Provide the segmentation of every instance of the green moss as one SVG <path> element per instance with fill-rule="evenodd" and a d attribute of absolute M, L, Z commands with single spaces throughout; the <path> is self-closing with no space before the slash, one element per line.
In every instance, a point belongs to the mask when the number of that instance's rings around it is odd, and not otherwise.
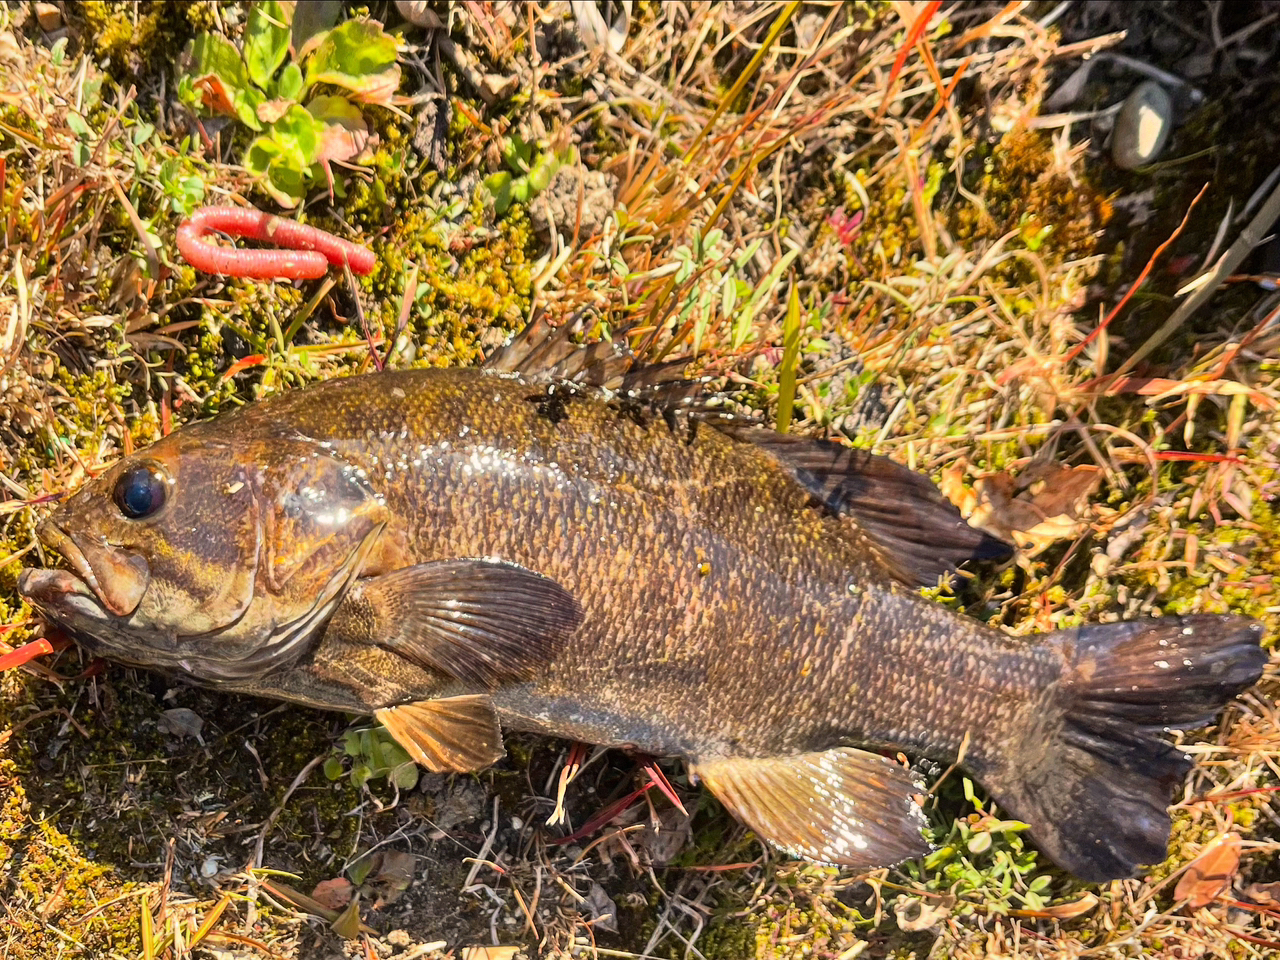
<path fill-rule="evenodd" d="M 214 26 L 216 21 L 215 4 L 209 0 L 191 0 L 181 3 L 153 3 L 140 5 L 119 0 L 83 0 L 78 9 L 86 30 L 85 40 L 97 60 L 106 61 L 110 73 L 119 80 L 126 82 L 136 77 L 144 65 L 175 62 L 188 40 L 201 30 Z"/>

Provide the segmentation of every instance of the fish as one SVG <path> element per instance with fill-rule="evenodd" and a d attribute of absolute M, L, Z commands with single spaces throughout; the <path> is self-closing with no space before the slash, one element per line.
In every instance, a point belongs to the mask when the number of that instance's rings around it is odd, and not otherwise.
<path fill-rule="evenodd" d="M 963 766 L 1058 865 L 1088 882 L 1128 877 L 1165 858 L 1171 825 L 1168 803 L 1193 763 L 1163 733 L 1207 725 L 1231 698 L 1256 683 L 1267 660 L 1259 622 L 1233 615 L 1164 616 L 1015 637 L 921 595 L 965 561 L 1007 557 L 1009 546 L 968 525 L 928 478 L 892 460 L 833 441 L 781 433 L 716 412 L 674 363 L 644 366 L 609 342 L 580 348 L 546 330 L 528 330 L 482 368 L 386 371 L 291 390 L 175 431 L 88 481 L 37 528 L 40 540 L 64 565 L 23 570 L 18 589 L 40 614 L 96 655 L 221 690 L 376 717 L 420 765 L 437 772 L 481 770 L 504 757 L 503 727 L 675 758 L 757 837 L 798 858 L 866 871 L 928 854 L 922 781 L 900 754 Z"/>

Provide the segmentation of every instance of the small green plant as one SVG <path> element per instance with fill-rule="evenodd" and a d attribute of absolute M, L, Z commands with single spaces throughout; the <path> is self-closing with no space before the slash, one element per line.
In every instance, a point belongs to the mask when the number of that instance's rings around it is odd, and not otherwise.
<path fill-rule="evenodd" d="M 483 184 L 493 198 L 495 212 L 500 215 L 506 211 L 512 203 L 526 204 L 546 188 L 563 165 L 577 162 L 577 152 L 572 146 L 560 151 L 549 149 L 535 155 L 534 145 L 515 135 L 503 139 L 501 149 L 502 157 L 510 169 L 498 171 L 485 178 Z"/>
<path fill-rule="evenodd" d="M 370 780 L 384 777 L 399 790 L 410 790 L 418 783 L 419 767 L 384 727 L 379 727 L 349 730 L 344 734 L 342 743 L 324 763 L 323 772 L 330 781 L 336 781 L 347 772 L 344 758 L 350 758 L 352 763 L 349 775 L 353 786 L 361 787 Z"/>
<path fill-rule="evenodd" d="M 257 133 L 244 154 L 244 167 L 259 177 L 265 190 L 283 207 L 295 206 L 313 183 L 322 178 L 334 186 L 330 162 L 359 162 L 371 154 L 372 134 L 362 114 L 361 104 L 388 104 L 400 81 L 395 40 L 374 20 L 354 19 L 307 36 L 293 51 L 292 4 L 287 8 L 276 0 L 264 0 L 253 6 L 247 21 L 242 52 L 221 34 L 203 33 L 195 38 L 183 58 L 188 64 L 178 82 L 179 97 L 194 108 L 233 117 Z"/>

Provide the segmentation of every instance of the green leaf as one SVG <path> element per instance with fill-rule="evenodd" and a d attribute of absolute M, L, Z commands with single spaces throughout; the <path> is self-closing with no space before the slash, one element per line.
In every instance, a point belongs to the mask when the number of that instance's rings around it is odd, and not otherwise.
<path fill-rule="evenodd" d="M 778 404 L 775 429 L 780 433 L 786 433 L 792 420 L 797 381 L 797 364 L 802 326 L 798 286 L 792 282 L 784 325 L 784 347 L 780 370 Z"/>
<path fill-rule="evenodd" d="M 292 208 L 305 197 L 310 178 L 308 166 L 299 166 L 296 162 L 296 158 L 287 155 L 283 155 L 268 166 L 267 176 L 263 186 L 276 202 L 287 208 Z"/>
<path fill-rule="evenodd" d="M 290 29 L 287 16 L 278 0 L 259 0 L 250 11 L 245 32 L 244 57 L 249 77 L 260 89 L 267 91 L 272 78 L 287 56 L 290 38 Z"/>
<path fill-rule="evenodd" d="M 235 116 L 254 130 L 262 129 L 256 115 L 256 107 L 264 98 L 262 92 L 253 88 L 241 56 L 234 46 L 225 38 L 219 35 L 202 33 L 194 40 L 192 50 L 191 86 L 205 108 L 214 112 Z"/>
<path fill-rule="evenodd" d="M 390 776 L 391 781 L 398 789 L 405 791 L 413 789 L 417 784 L 419 777 L 419 769 L 415 762 L 410 761 L 396 767 Z"/>
<path fill-rule="evenodd" d="M 79 139 L 87 139 L 90 134 L 90 130 L 85 120 L 78 113 L 72 112 L 66 113 L 66 122 L 68 127 Z"/>
<path fill-rule="evenodd" d="M 375 862 L 373 857 L 363 855 L 348 867 L 346 872 L 353 885 L 360 886 L 367 878 L 371 872 Z"/>
<path fill-rule="evenodd" d="M 304 81 L 302 71 L 297 64 L 291 62 L 285 66 L 279 77 L 276 92 L 279 99 L 297 101 L 301 95 Z"/>
<path fill-rule="evenodd" d="M 365 785 L 372 775 L 372 771 L 367 764 L 359 764 L 352 769 L 350 776 L 352 784 L 358 788 Z"/>
<path fill-rule="evenodd" d="M 329 781 L 335 781 L 341 778 L 344 772 L 344 767 L 342 761 L 336 757 L 332 756 L 327 758 L 322 768 L 325 776 Z"/>
<path fill-rule="evenodd" d="M 144 122 L 135 126 L 131 132 L 131 139 L 134 146 L 139 146 L 150 139 L 155 130 L 154 125 Z"/>
<path fill-rule="evenodd" d="M 502 215 L 509 207 L 512 199 L 512 188 L 513 178 L 511 174 L 505 171 L 499 171 L 484 179 L 483 186 L 493 196 L 495 212 Z"/>
<path fill-rule="evenodd" d="M 272 161 L 278 157 L 281 151 L 279 147 L 269 135 L 261 135 L 252 141 L 246 153 L 244 160 L 244 165 L 251 174 L 258 177 L 265 176 L 268 168 Z M 348 755 L 353 756 L 359 755 L 359 747 L 358 742 L 347 741 L 346 748 Z"/>
<path fill-rule="evenodd" d="M 380 24 L 367 20 L 350 20 L 328 32 L 306 64 L 306 89 L 318 83 L 327 83 L 350 90 L 357 99 L 373 103 L 387 103 L 399 84 L 400 71 L 396 61 L 396 46 L 394 38 L 384 32 Z"/>
<path fill-rule="evenodd" d="M 540 157 L 528 174 L 527 179 L 532 192 L 531 196 L 546 190 L 560 166 L 560 158 L 548 152 Z"/>
<path fill-rule="evenodd" d="M 341 0 L 308 0 L 294 7 L 292 25 L 292 43 L 298 59 L 305 59 L 312 41 L 334 26 L 341 12 Z"/>
<path fill-rule="evenodd" d="M 271 136 L 282 147 L 282 153 L 288 155 L 294 159 L 299 167 L 308 167 L 315 162 L 319 137 L 324 128 L 305 108 L 295 104 L 288 109 L 285 114 L 272 125 Z"/>
<path fill-rule="evenodd" d="M 528 173 L 533 160 L 533 145 L 518 136 L 513 135 L 504 139 L 501 145 L 501 152 L 504 160 L 513 171 L 518 174 Z"/>

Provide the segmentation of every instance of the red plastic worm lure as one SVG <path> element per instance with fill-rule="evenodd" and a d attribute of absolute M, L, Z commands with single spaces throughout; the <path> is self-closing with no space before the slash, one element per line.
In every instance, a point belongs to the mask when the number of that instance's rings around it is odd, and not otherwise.
<path fill-rule="evenodd" d="M 353 272 L 363 275 L 370 273 L 375 265 L 375 255 L 368 249 L 341 239 L 325 231 L 251 208 L 217 206 L 200 208 L 178 227 L 176 242 L 180 253 L 193 267 L 204 272 L 256 279 L 301 279 L 322 277 L 333 266 L 349 265 Z M 214 231 L 274 244 L 285 249 L 263 250 L 220 247 L 205 240 Z"/>
<path fill-rule="evenodd" d="M 25 664 L 39 657 L 56 652 L 70 645 L 68 641 L 41 638 L 19 647 L 6 654 L 0 656 L 0 672 L 16 668 Z"/>

